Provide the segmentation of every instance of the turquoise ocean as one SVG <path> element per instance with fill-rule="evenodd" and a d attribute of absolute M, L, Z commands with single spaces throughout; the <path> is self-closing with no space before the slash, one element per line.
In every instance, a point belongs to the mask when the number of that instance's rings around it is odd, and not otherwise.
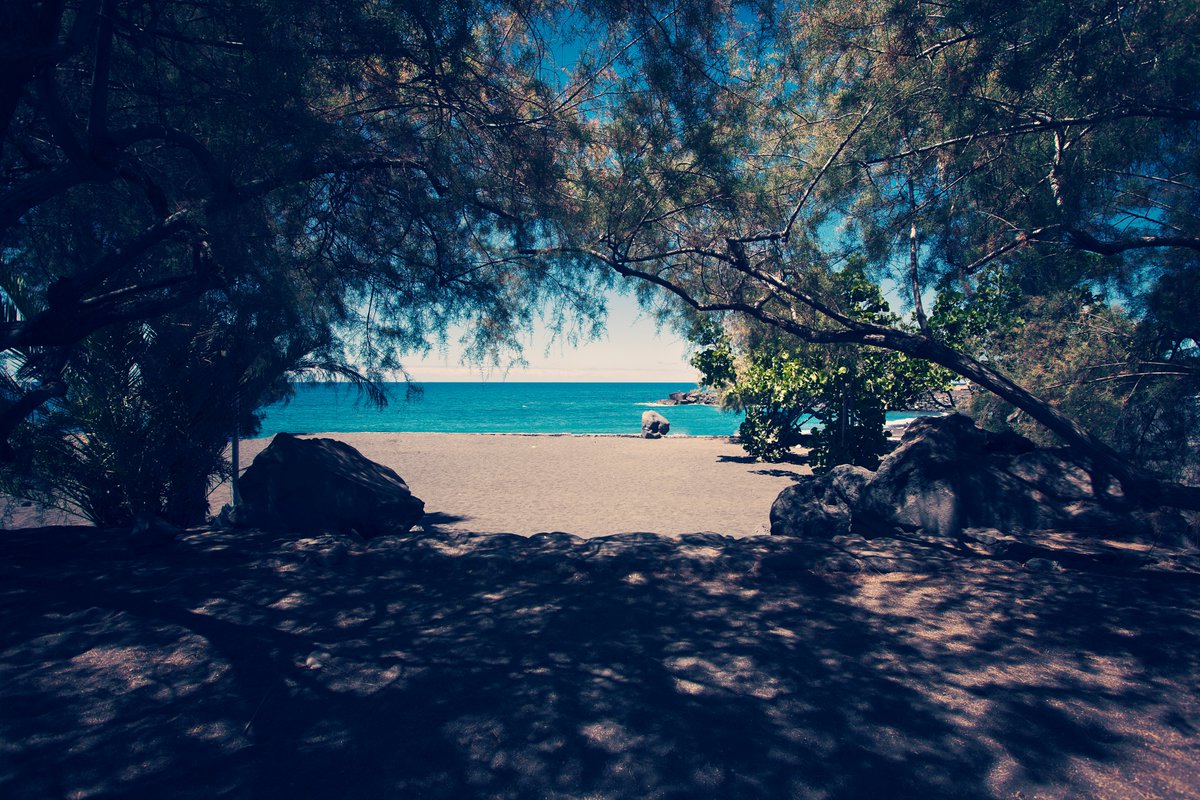
<path fill-rule="evenodd" d="M 383 410 L 372 405 L 353 388 L 339 383 L 303 383 L 295 385 L 295 394 L 289 402 L 267 407 L 259 436 L 271 436 L 276 433 L 365 432 L 522 433 L 531 434 L 639 434 L 642 412 L 652 408 L 670 420 L 672 435 L 701 436 L 730 436 L 736 432 L 743 415 L 708 406 L 656 406 L 656 402 L 673 392 L 692 390 L 696 385 L 683 382 L 637 383 L 548 383 L 490 382 L 424 383 L 420 395 L 407 400 L 405 383 L 387 385 L 390 402 Z M 912 417 L 912 413 L 889 413 L 889 419 Z"/>

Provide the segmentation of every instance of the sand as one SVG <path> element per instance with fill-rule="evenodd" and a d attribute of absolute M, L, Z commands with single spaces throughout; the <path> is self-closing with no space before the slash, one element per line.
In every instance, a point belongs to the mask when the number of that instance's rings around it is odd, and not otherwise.
<path fill-rule="evenodd" d="M 168 543 L 140 548 L 116 532 L 65 528 L 0 533 L 0 795 L 9 800 L 130 797 L 211 798 L 649 798 L 981 798 L 1193 798 L 1199 795 L 1200 596 L 1194 559 L 1062 540 L 1041 554 L 1063 563 L 1053 570 L 917 539 L 817 542 L 769 536 L 629 534 L 585 540 L 563 534 L 533 537 L 417 532 L 362 542 L 335 536 L 281 537 L 250 531 L 192 531 Z"/>
<path fill-rule="evenodd" d="M 722 437 L 667 437 L 656 441 L 624 436 L 510 435 L 418 433 L 312 433 L 346 442 L 370 459 L 395 469 L 426 504 L 425 530 L 529 534 L 559 530 L 586 537 L 644 530 L 669 534 L 715 530 L 734 537 L 769 533 L 769 508 L 780 491 L 811 470 L 802 463 L 768 464 L 753 462 L 739 446 Z M 85 523 L 65 512 L 16 503 L 0 503 L 0 527 L 12 529 Z M 243 441 L 240 448 L 243 471 L 269 442 L 266 438 Z M 209 508 L 214 514 L 231 499 L 227 482 L 213 489 Z"/>
<path fill-rule="evenodd" d="M 338 437 L 398 469 L 433 512 L 424 529 L 364 542 L 350 537 L 196 529 L 167 540 L 133 540 L 127 532 L 68 527 L 0 532 L 0 796 L 14 800 L 120 797 L 403 798 L 762 798 L 1193 798 L 1200 795 L 1200 561 L 1194 551 L 1060 534 L 953 541 L 911 534 L 820 540 L 761 535 L 772 498 L 804 468 L 758 466 L 721 440 L 363 434 Z"/>
<path fill-rule="evenodd" d="M 675 437 L 653 440 L 619 436 L 548 436 L 411 433 L 358 433 L 350 434 L 317 434 L 348 443 L 370 459 L 395 469 L 426 504 L 427 528 L 529 534 L 560 530 L 584 537 L 639 531 L 674 534 L 712 530 L 737 537 L 769 533 L 769 509 L 776 496 L 802 474 L 811 474 L 804 465 L 753 463 L 739 446 L 723 438 Z M 259 439 L 242 443 L 242 465 L 247 465 L 269 440 Z M 209 499 L 214 512 L 230 499 L 228 486 L 221 486 Z"/>

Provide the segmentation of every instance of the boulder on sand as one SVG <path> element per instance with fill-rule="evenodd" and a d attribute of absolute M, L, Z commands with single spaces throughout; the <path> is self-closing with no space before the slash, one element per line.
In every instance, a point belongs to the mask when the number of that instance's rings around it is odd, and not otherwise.
<path fill-rule="evenodd" d="M 282 532 L 354 532 L 366 538 L 406 532 L 422 518 L 425 506 L 395 471 L 366 458 L 349 445 L 326 438 L 301 439 L 281 432 L 254 460 L 241 477 L 239 484 L 241 499 L 237 512 L 238 525 Z"/>
<path fill-rule="evenodd" d="M 989 527 L 1004 530 L 1072 529 L 1099 533 L 1116 532 L 1127 525 L 1128 506 L 1116 481 L 1094 479 L 1086 464 L 1065 449 L 1038 448 L 1027 439 L 1012 433 L 998 434 L 985 431 L 964 414 L 916 419 L 905 433 L 898 448 L 885 459 L 865 487 L 854 509 L 856 521 L 870 527 L 919 529 L 942 536 L 955 536 L 967 527 Z"/>
<path fill-rule="evenodd" d="M 899 530 L 919 531 L 939 537 L 958 537 L 967 528 L 992 528 L 1010 532 L 1056 529 L 1095 535 L 1117 535 L 1131 538 L 1166 535 L 1167 540 L 1186 540 L 1192 520 L 1174 509 L 1145 510 L 1128 501 L 1117 481 L 1094 472 L 1086 461 L 1064 448 L 1041 448 L 1013 433 L 996 434 L 983 430 L 964 414 L 916 419 L 905 432 L 899 447 L 884 459 L 875 473 L 842 467 L 784 490 L 771 508 L 772 534 L 832 537 L 853 530 L 875 536 Z"/>
<path fill-rule="evenodd" d="M 782 491 L 770 508 L 771 533 L 811 538 L 827 538 L 848 533 L 851 525 L 853 504 L 857 502 L 862 489 L 873 473 L 862 467 L 843 464 L 820 476 L 808 476 Z"/>
<path fill-rule="evenodd" d="M 668 433 L 670 429 L 670 423 L 666 418 L 654 411 L 648 410 L 643 413 L 642 418 L 641 434 L 642 438 L 652 439 L 656 439 L 660 438 Z"/>

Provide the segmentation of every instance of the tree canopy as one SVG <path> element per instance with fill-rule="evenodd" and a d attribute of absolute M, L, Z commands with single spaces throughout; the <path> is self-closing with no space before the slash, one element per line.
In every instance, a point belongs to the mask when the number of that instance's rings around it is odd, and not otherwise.
<path fill-rule="evenodd" d="M 887 410 L 914 408 L 917 401 L 931 399 L 937 390 L 950 390 L 950 373 L 923 361 L 911 359 L 899 352 L 851 345 L 813 345 L 751 320 L 715 331 L 701 319 L 690 338 L 701 347 L 691 361 L 701 372 L 705 383 L 720 390 L 723 404 L 746 413 L 738 432 L 741 445 L 750 454 L 767 461 L 783 461 L 797 444 L 808 445 L 808 462 L 816 474 L 841 464 L 853 464 L 875 469 L 890 446 L 885 432 Z M 828 292 L 849 316 L 883 325 L 900 325 L 900 319 L 891 312 L 877 285 L 866 279 L 861 259 L 830 276 Z"/>
<path fill-rule="evenodd" d="M 1176 322 L 1180 286 L 1193 284 L 1200 252 L 1200 164 L 1193 146 L 1200 121 L 1200 88 L 1195 83 L 1200 13 L 1187 2 L 948 2 L 810 0 L 726 10 L 647 6 L 611 25 L 622 55 L 604 95 L 613 99 L 584 129 L 570 168 L 577 214 L 563 216 L 558 239 L 539 252 L 589 258 L 673 294 L 691 309 L 718 315 L 742 315 L 810 343 L 873 345 L 939 364 L 992 392 L 1087 455 L 1136 493 L 1162 497 L 1155 479 L 1064 410 L 1013 380 L 979 337 L 965 341 L 961 316 L 992 313 L 973 300 L 996 273 L 1017 290 L 1027 316 L 1054 305 L 1041 300 L 1088 292 L 1125 311 L 1145 330 L 1146 349 L 1112 372 L 1150 381 L 1166 370 L 1196 395 L 1195 340 Z M 856 257 L 866 257 L 871 278 L 907 304 L 913 328 L 854 318 L 828 290 L 826 279 Z M 960 315 L 957 323 L 932 318 L 941 297 L 940 311 Z M 1183 491 L 1173 499 L 1194 505 L 1195 495 Z"/>
<path fill-rule="evenodd" d="M 0 15 L 0 274 L 0 296 L 9 310 L 0 324 L 0 349 L 21 353 L 25 369 L 5 386 L 0 407 L 0 441 L 45 400 L 65 393 L 64 375 L 78 344 L 106 326 L 156 318 L 214 292 L 236 305 L 244 293 L 267 315 L 283 309 L 321 359 L 388 367 L 395 345 L 419 346 L 454 321 L 473 321 L 477 355 L 511 342 L 523 323 L 549 308 L 589 317 L 597 304 L 580 280 L 560 280 L 552 266 L 494 256 L 530 233 L 533 202 L 557 177 L 553 145 L 574 99 L 535 68 L 543 42 L 521 3 L 328 3 L 273 0 L 55 0 L 14 0 Z"/>
<path fill-rule="evenodd" d="M 286 0 L 15 0 L 0 11 L 0 346 L 0 460 L 10 462 L 9 487 L 48 502 L 60 496 L 101 524 L 125 524 L 133 515 L 156 514 L 183 525 L 203 520 L 209 485 L 225 473 L 223 446 L 235 429 L 254 430 L 253 411 L 285 389 L 284 377 L 308 370 L 354 378 L 403 369 L 402 352 L 430 347 L 460 323 L 472 359 L 498 359 L 535 317 L 592 327 L 604 308 L 591 285 L 608 279 L 514 256 L 518 244 L 537 234 L 536 209 L 562 177 L 555 155 L 580 99 L 542 63 L 544 16 L 521 2 L 328 3 Z"/>
<path fill-rule="evenodd" d="M 393 367 L 398 346 L 420 346 L 458 320 L 472 322 L 476 356 L 493 354 L 540 312 L 596 322 L 604 302 L 594 291 L 622 275 L 678 302 L 682 317 L 743 318 L 796 344 L 875 347 L 945 367 L 1000 398 L 985 418 L 1036 423 L 1118 478 L 1132 496 L 1197 506 L 1196 492 L 1156 480 L 1179 470 L 1160 455 L 1169 442 L 1194 450 L 1200 375 L 1193 304 L 1200 275 L 1200 84 L 1200 10 L 1186 0 L 1017 0 L 786 0 L 729 4 L 634 2 L 577 5 L 503 0 L 319 3 L 314 0 L 12 0 L 0 14 L 0 348 L 10 355 L 0 398 L 0 442 L 50 398 L 64 398 L 101 336 L 132 343 L 105 330 L 201 316 L 246 331 L 280 375 L 301 364 Z M 1120 330 L 1121 347 L 1074 347 L 1071 367 L 1039 367 L 1039 358 L 1084 319 Z M 859 315 L 835 289 L 851 264 L 904 314 Z M 1106 390 L 1108 405 L 1060 391 L 1063 382 Z M 194 356 L 205 348 L 182 336 L 178 346 Z"/>

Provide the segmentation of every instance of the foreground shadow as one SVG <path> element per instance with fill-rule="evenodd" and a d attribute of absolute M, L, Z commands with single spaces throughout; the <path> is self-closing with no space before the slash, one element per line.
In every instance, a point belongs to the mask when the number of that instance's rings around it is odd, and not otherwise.
<path fill-rule="evenodd" d="M 756 474 L 765 475 L 773 477 L 788 477 L 795 481 L 800 481 L 812 475 L 803 475 L 792 470 L 774 469 L 760 469 L 758 470 L 751 470 L 752 474 Z"/>
<path fill-rule="evenodd" d="M 0 794 L 8 798 L 169 796 L 178 797 L 680 798 L 1125 796 L 1130 782 L 1158 797 L 1184 796 L 1200 787 L 1193 763 L 1200 655 L 1196 582 L 1159 570 L 1033 572 L 998 559 L 942 559 L 933 571 L 844 573 L 819 567 L 826 555 L 802 543 L 768 537 L 740 541 L 703 533 L 674 541 L 643 533 L 585 541 L 566 535 L 412 535 L 356 544 L 326 536 L 290 542 L 259 534 L 196 533 L 156 550 L 130 554 L 118 538 L 78 529 L 0 534 Z"/>
<path fill-rule="evenodd" d="M 472 518 L 467 515 L 454 514 L 445 512 L 436 511 L 434 512 L 426 512 L 422 517 L 419 523 L 426 531 L 436 526 L 448 526 L 467 521 Z"/>

